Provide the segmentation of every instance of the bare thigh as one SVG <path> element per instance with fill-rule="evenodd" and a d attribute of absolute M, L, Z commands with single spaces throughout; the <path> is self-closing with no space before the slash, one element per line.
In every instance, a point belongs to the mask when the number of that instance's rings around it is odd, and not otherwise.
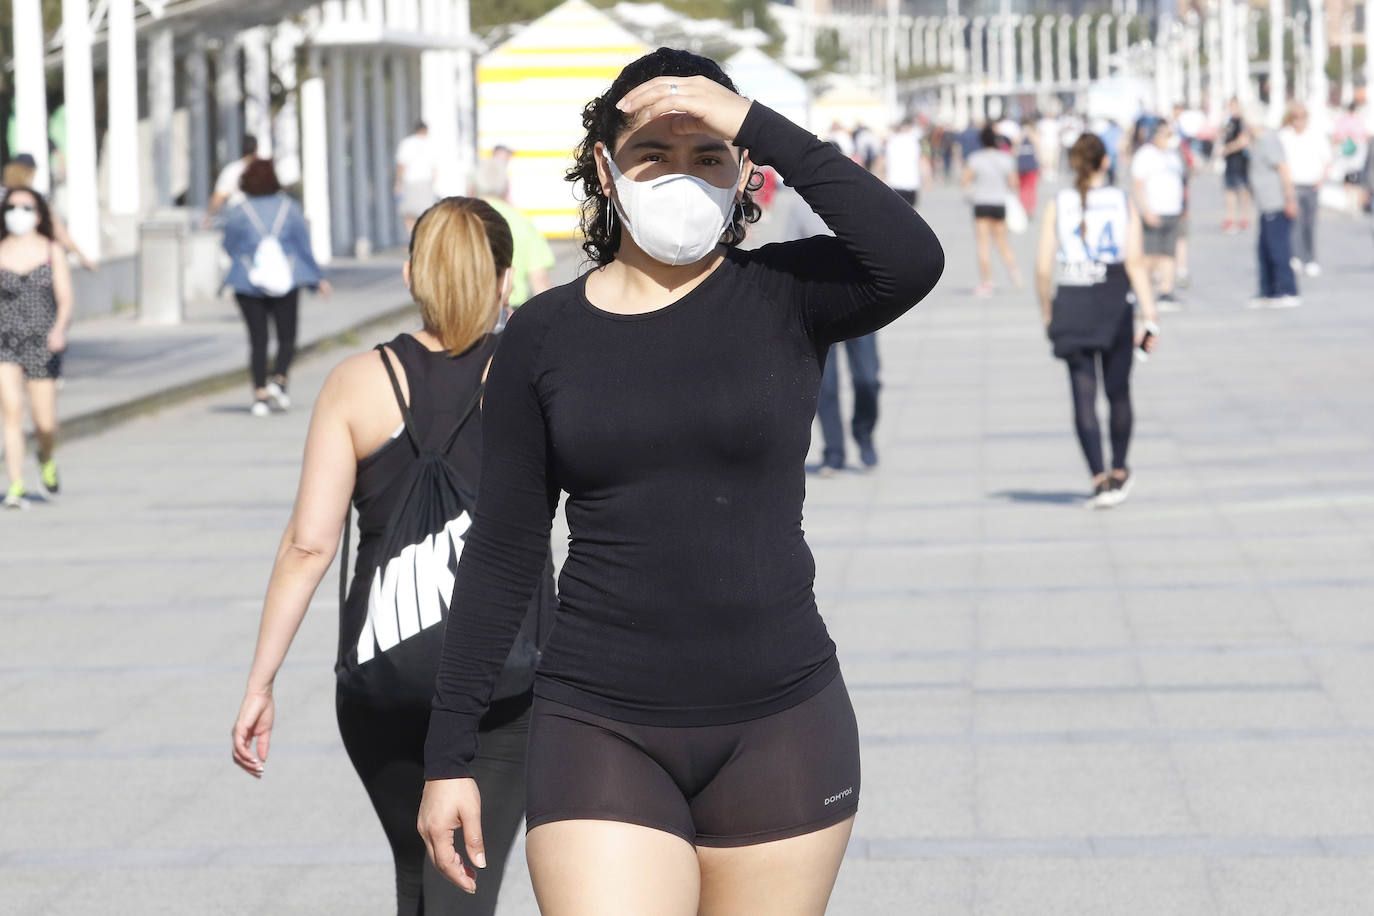
<path fill-rule="evenodd" d="M 700 905 L 697 916 L 820 916 L 824 914 L 851 834 L 854 819 L 852 817 L 835 825 L 804 835 L 767 843 L 738 847 L 699 847 L 696 854 L 700 864 Z"/>
<path fill-rule="evenodd" d="M 656 829 L 614 821 L 590 820 L 563 820 L 539 825 L 528 832 L 526 843 L 527 860 L 540 911 L 543 916 L 696 916 L 701 885 L 701 869 L 695 849 L 681 837 Z"/>

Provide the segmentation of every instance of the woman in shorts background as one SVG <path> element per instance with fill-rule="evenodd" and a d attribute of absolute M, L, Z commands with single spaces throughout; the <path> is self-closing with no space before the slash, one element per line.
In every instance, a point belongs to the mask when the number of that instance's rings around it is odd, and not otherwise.
<path fill-rule="evenodd" d="M 1185 207 L 1185 166 L 1173 128 L 1167 121 L 1160 119 L 1145 128 L 1144 133 L 1149 139 L 1136 150 L 1131 163 L 1133 198 L 1143 224 L 1143 251 L 1147 268 L 1154 279 L 1160 311 L 1176 309 L 1175 286 L 1176 254 L 1182 215 Z"/>
<path fill-rule="evenodd" d="M 66 347 L 66 332 L 72 317 L 71 279 L 64 250 L 56 240 L 50 211 L 43 197 L 28 187 L 9 188 L 0 207 L 4 214 L 0 224 L 0 411 L 9 484 L 3 503 L 5 508 L 22 509 L 29 506 L 23 468 L 25 454 L 24 405 L 27 399 L 38 445 L 39 479 L 45 495 L 54 496 L 59 492 L 59 476 L 54 456 L 58 426 L 56 410 L 57 381 L 61 372 L 61 356 Z"/>
<path fill-rule="evenodd" d="M 927 295 L 944 269 L 940 243 L 912 207 L 844 154 L 765 106 L 740 97 L 717 63 L 665 47 L 629 64 L 606 91 L 583 108 L 584 137 L 568 175 L 583 195 L 584 249 L 596 266 L 582 278 L 534 297 L 512 316 L 493 362 L 484 407 L 483 483 L 455 585 L 426 750 L 426 785 L 419 826 L 437 866 L 466 888 L 485 882 L 480 787 L 472 778 L 473 731 L 541 564 L 559 495 L 566 490 L 569 554 L 560 574 L 558 618 L 540 661 L 530 730 L 526 851 L 535 893 L 545 916 L 818 916 L 825 911 L 861 795 L 857 722 L 814 596 L 814 564 L 801 527 L 807 452 L 825 355 L 833 343 L 875 332 Z M 834 233 L 740 251 L 746 224 L 757 219 L 755 166 L 772 166 Z M 459 825 L 466 836 L 466 862 L 452 846 Z"/>
<path fill-rule="evenodd" d="M 1125 192 L 1107 184 L 1107 155 L 1101 140 L 1091 133 L 1082 135 L 1070 150 L 1069 161 L 1075 176 L 1074 187 L 1063 189 L 1049 202 L 1043 218 L 1036 267 L 1036 287 L 1046 329 L 1057 357 L 1064 359 L 1068 367 L 1078 440 L 1091 474 L 1091 493 L 1087 508 L 1108 508 L 1124 502 L 1135 482 L 1126 462 L 1133 422 L 1129 383 L 1135 346 L 1153 350 L 1158 334 L 1153 297 L 1142 248 L 1142 219 Z M 1111 472 L 1104 464 L 1097 405 L 1099 367 L 1110 409 Z M 1132 291 L 1145 322 L 1137 328 L 1131 297 Z"/>
<path fill-rule="evenodd" d="M 990 122 L 979 131 L 980 148 L 967 157 L 961 183 L 969 194 L 973 208 L 979 283 L 973 294 L 987 297 L 995 291 L 992 278 L 991 249 L 994 243 L 1015 287 L 1022 286 L 1021 276 L 1008 240 L 1006 220 L 1007 195 L 1019 193 L 1019 181 L 1016 161 L 1011 154 L 1000 147 L 1000 138 Z"/>

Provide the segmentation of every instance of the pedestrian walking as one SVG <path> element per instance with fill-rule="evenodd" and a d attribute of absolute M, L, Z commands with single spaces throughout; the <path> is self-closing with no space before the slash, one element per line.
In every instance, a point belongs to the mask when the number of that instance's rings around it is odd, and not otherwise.
<path fill-rule="evenodd" d="M 494 700 L 476 728 L 481 748 L 471 766 L 482 780 L 491 874 L 472 897 L 435 872 L 415 828 L 423 784 L 423 752 L 445 615 L 463 533 L 471 521 L 472 496 L 481 478 L 482 429 L 478 409 L 483 377 L 499 337 L 490 333 L 509 287 L 511 233 L 494 209 L 478 200 L 448 197 L 419 218 L 404 273 L 424 326 L 341 362 L 329 375 L 316 402 L 309 431 L 299 492 L 270 579 L 247 690 L 233 728 L 233 758 L 248 774 L 262 776 L 274 731 L 273 681 L 335 552 L 348 517 L 356 507 L 359 542 L 351 584 L 341 595 L 336 690 L 337 719 L 342 740 L 391 846 L 396 876 L 397 911 L 401 916 L 494 914 L 503 866 L 524 812 L 524 764 L 534 666 L 541 631 L 550 625 L 553 597 L 551 564 L 530 582 L 521 634 L 507 655 Z M 432 482 L 451 479 L 457 488 L 450 501 Z"/>
<path fill-rule="evenodd" d="M 1319 205 L 1319 189 L 1326 179 L 1331 163 L 1331 149 L 1326 137 L 1319 129 L 1311 125 L 1309 115 L 1305 106 L 1295 103 L 1287 108 L 1279 134 L 1289 173 L 1296 190 L 1298 211 L 1292 232 L 1293 261 L 1294 269 L 1302 271 L 1310 278 L 1321 275 L 1321 268 L 1316 256 L 1315 231 Z"/>
<path fill-rule="evenodd" d="M 32 155 L 25 153 L 20 153 L 4 166 L 0 181 L 6 193 L 11 189 L 22 189 L 32 193 L 38 193 L 32 188 L 37 170 L 36 161 Z M 98 263 L 87 255 L 72 239 L 63 220 L 50 201 L 45 197 L 54 239 L 65 251 L 73 254 L 87 271 L 94 271 L 98 269 Z"/>
<path fill-rule="evenodd" d="M 1148 138 L 1136 151 L 1130 164 L 1135 203 L 1143 222 L 1143 248 L 1147 266 L 1157 286 L 1160 311 L 1176 309 L 1175 286 L 1175 260 L 1181 220 L 1185 205 L 1184 162 L 1175 142 L 1174 132 L 1167 121 L 1158 119 L 1139 128 L 1138 135 Z"/>
<path fill-rule="evenodd" d="M 247 167 L 257 160 L 258 142 L 255 136 L 244 135 L 241 145 L 241 155 L 224 166 L 217 176 L 202 224 L 207 228 L 211 226 L 214 218 L 222 209 L 236 207 L 245 199 L 240 183 Z"/>
<path fill-rule="evenodd" d="M 296 202 L 282 191 L 271 160 L 257 159 L 244 170 L 239 183 L 245 198 L 228 212 L 224 230 L 223 247 L 232 262 L 223 284 L 233 289 L 248 332 L 254 401 L 249 410 L 254 417 L 265 417 L 273 410 L 284 411 L 290 407 L 288 379 L 297 339 L 300 288 L 308 288 L 328 297 L 330 289 L 314 259 L 304 216 Z M 268 321 L 274 325 L 277 346 L 270 378 L 267 371 Z"/>
<path fill-rule="evenodd" d="M 56 396 L 67 332 L 72 316 L 72 289 L 65 253 L 56 239 L 50 210 L 43 196 L 29 188 L 9 188 L 0 207 L 4 219 L 0 223 L 0 406 L 8 486 L 2 505 L 8 509 L 24 509 L 29 505 L 23 470 L 25 452 L 24 407 L 26 399 L 37 439 L 40 484 L 45 496 L 56 497 L 61 489 L 54 455 L 58 431 Z"/>
<path fill-rule="evenodd" d="M 899 124 L 891 133 L 886 142 L 883 158 L 886 183 L 912 206 L 917 206 L 921 184 L 921 136 L 913 120 L 909 118 Z"/>
<path fill-rule="evenodd" d="M 1152 289 L 1144 253 L 1142 217 L 1124 191 L 1107 185 L 1106 150 L 1098 136 L 1087 132 L 1070 149 L 1070 166 L 1075 175 L 1074 187 L 1061 190 L 1048 205 L 1043 218 L 1036 268 L 1037 291 L 1043 318 L 1055 355 L 1067 363 L 1078 439 L 1091 474 L 1092 493 L 1085 505 L 1096 509 L 1117 506 L 1127 498 L 1136 480 L 1126 462 L 1134 418 L 1129 385 L 1135 347 L 1152 352 L 1159 334 Z M 1097 408 L 1099 366 L 1110 413 L 1111 469 L 1105 467 Z M 1132 291 L 1145 322 L 1137 328 L 1131 300 Z"/>
<path fill-rule="evenodd" d="M 1020 136 L 1015 147 L 1019 198 L 1022 205 L 1028 215 L 1034 215 L 1037 205 L 1037 188 L 1040 175 L 1040 166 L 1037 152 L 1038 142 L 1034 119 L 1028 118 L 1023 122 Z"/>
<path fill-rule="evenodd" d="M 971 198 L 975 228 L 977 261 L 980 283 L 974 290 L 975 296 L 990 296 L 993 292 L 991 250 L 994 244 L 1016 288 L 1022 285 L 1021 276 L 1008 240 L 1006 217 L 1008 196 L 1019 191 L 1014 158 L 999 146 L 1000 139 L 992 124 L 988 122 L 979 133 L 980 148 L 967 157 L 961 183 Z"/>
<path fill-rule="evenodd" d="M 1299 211 L 1297 192 L 1285 154 L 1284 147 L 1277 132 L 1271 130 L 1260 133 L 1251 146 L 1250 181 L 1259 218 L 1258 255 L 1258 296 L 1249 303 L 1251 308 L 1298 307 L 1300 303 L 1296 278 L 1291 259 L 1292 224 Z"/>
<path fill-rule="evenodd" d="M 1357 103 L 1351 102 L 1333 128 L 1333 141 L 1336 155 L 1334 167 L 1342 178 L 1351 210 L 1356 212 L 1362 204 L 1361 188 L 1366 167 L 1367 148 L 1370 137 Z"/>
<path fill-rule="evenodd" d="M 1224 205 L 1223 232 L 1231 234 L 1247 229 L 1250 206 L 1250 182 L 1249 175 L 1252 133 L 1245 121 L 1239 101 L 1235 96 L 1228 103 L 1229 116 L 1224 128 L 1222 152 L 1224 167 L 1223 175 Z"/>
<path fill-rule="evenodd" d="M 471 767 L 475 727 L 541 565 L 557 496 L 568 491 L 569 553 L 561 576 L 559 618 L 541 659 L 530 731 L 526 849 L 536 895 L 544 912 L 564 914 L 821 914 L 840 866 L 860 794 L 856 721 L 813 595 L 814 569 L 801 527 L 805 459 L 824 353 L 833 342 L 876 331 L 930 291 L 944 267 L 940 245 L 922 219 L 877 178 L 783 116 L 740 97 L 717 63 L 665 47 L 631 63 L 582 113 L 586 132 L 569 175 L 583 193 L 584 248 L 597 268 L 531 301 L 513 315 L 491 369 L 484 415 L 485 459 L 477 515 L 460 563 L 429 734 L 421 828 L 438 867 L 467 888 L 486 861 L 480 841 L 469 831 L 466 864 L 451 846 L 454 826 L 480 824 L 481 806 Z M 737 247 L 758 211 L 751 197 L 754 164 L 773 166 L 836 234 L 743 251 Z"/>
<path fill-rule="evenodd" d="M 437 157 L 426 124 L 422 121 L 415 123 L 413 131 L 398 144 L 395 159 L 394 193 L 398 209 L 408 234 L 412 233 L 419 216 L 439 199 L 434 186 L 437 174 Z"/>

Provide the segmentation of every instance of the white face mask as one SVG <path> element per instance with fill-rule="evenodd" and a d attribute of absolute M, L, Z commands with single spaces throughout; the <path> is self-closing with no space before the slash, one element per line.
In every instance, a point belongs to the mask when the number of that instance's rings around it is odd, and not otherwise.
<path fill-rule="evenodd" d="M 34 231 L 38 223 L 38 214 L 31 208 L 23 209 L 16 207 L 5 211 L 4 215 L 5 225 L 8 232 L 14 235 L 22 236 Z"/>
<path fill-rule="evenodd" d="M 718 188 L 700 178 L 684 174 L 669 174 L 641 182 L 625 177 L 603 147 L 603 151 L 617 191 L 615 204 L 635 243 L 649 256 L 665 264 L 677 266 L 695 263 L 713 252 L 729 222 L 734 204 L 737 183 L 725 188 Z"/>

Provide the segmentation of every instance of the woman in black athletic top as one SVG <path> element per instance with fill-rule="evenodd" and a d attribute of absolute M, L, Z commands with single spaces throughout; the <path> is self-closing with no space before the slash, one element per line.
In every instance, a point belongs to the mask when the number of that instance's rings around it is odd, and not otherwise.
<path fill-rule="evenodd" d="M 823 912 L 843 854 L 859 795 L 858 738 L 853 712 L 813 595 L 814 564 L 802 532 L 805 463 L 824 357 L 833 342 L 876 331 L 928 294 L 944 268 L 940 244 L 919 215 L 878 179 L 784 117 L 738 96 L 718 65 L 686 52 L 661 49 L 631 64 L 584 112 L 585 138 L 570 176 L 588 196 L 582 227 L 596 270 L 527 302 L 512 318 L 493 363 L 484 411 L 484 472 L 474 524 L 459 570 L 426 748 L 426 787 L 419 825 L 438 867 L 468 889 L 476 877 L 452 846 L 453 827 L 464 825 L 471 864 L 482 868 L 481 807 L 472 769 L 476 727 L 539 572 L 559 491 L 568 492 L 569 552 L 561 574 L 559 612 L 537 674 L 529 751 L 527 852 L 537 898 L 545 914 L 803 914 Z M 836 234 L 744 251 L 735 247 L 756 212 L 749 190 L 755 164 L 773 166 Z"/>
<path fill-rule="evenodd" d="M 399 914 L 494 914 L 502 865 L 524 812 L 525 751 L 539 614 L 543 600 L 552 603 L 551 570 L 538 576 L 522 636 L 509 652 L 493 703 L 476 727 L 481 748 L 472 765 L 488 794 L 488 844 L 497 868 L 476 897 L 463 893 L 430 866 L 414 826 L 422 790 L 422 755 L 441 634 L 437 593 L 423 594 L 423 585 L 451 575 L 465 514 L 447 520 L 430 513 L 438 538 L 418 537 L 421 546 L 437 543 L 443 551 L 402 544 L 393 556 L 387 553 L 390 518 L 415 507 L 406 494 L 421 451 L 440 450 L 455 427 L 460 431 L 444 458 L 467 488 L 479 485 L 481 422 L 459 422 L 474 402 L 497 339 L 491 332 L 508 288 L 513 239 L 505 222 L 486 202 L 450 197 L 434 206 L 417 221 L 404 274 L 423 318 L 424 329 L 343 361 L 325 381 L 311 419 L 299 492 L 269 584 L 247 691 L 233 731 L 234 760 L 252 775 L 262 776 L 274 724 L 273 681 L 314 593 L 334 557 L 350 504 L 358 510 L 359 543 L 352 584 L 341 608 L 336 707 L 345 748 L 371 800 L 393 851 Z M 389 362 L 410 415 L 405 422 L 385 363 Z M 385 683 L 377 670 L 392 672 Z"/>

